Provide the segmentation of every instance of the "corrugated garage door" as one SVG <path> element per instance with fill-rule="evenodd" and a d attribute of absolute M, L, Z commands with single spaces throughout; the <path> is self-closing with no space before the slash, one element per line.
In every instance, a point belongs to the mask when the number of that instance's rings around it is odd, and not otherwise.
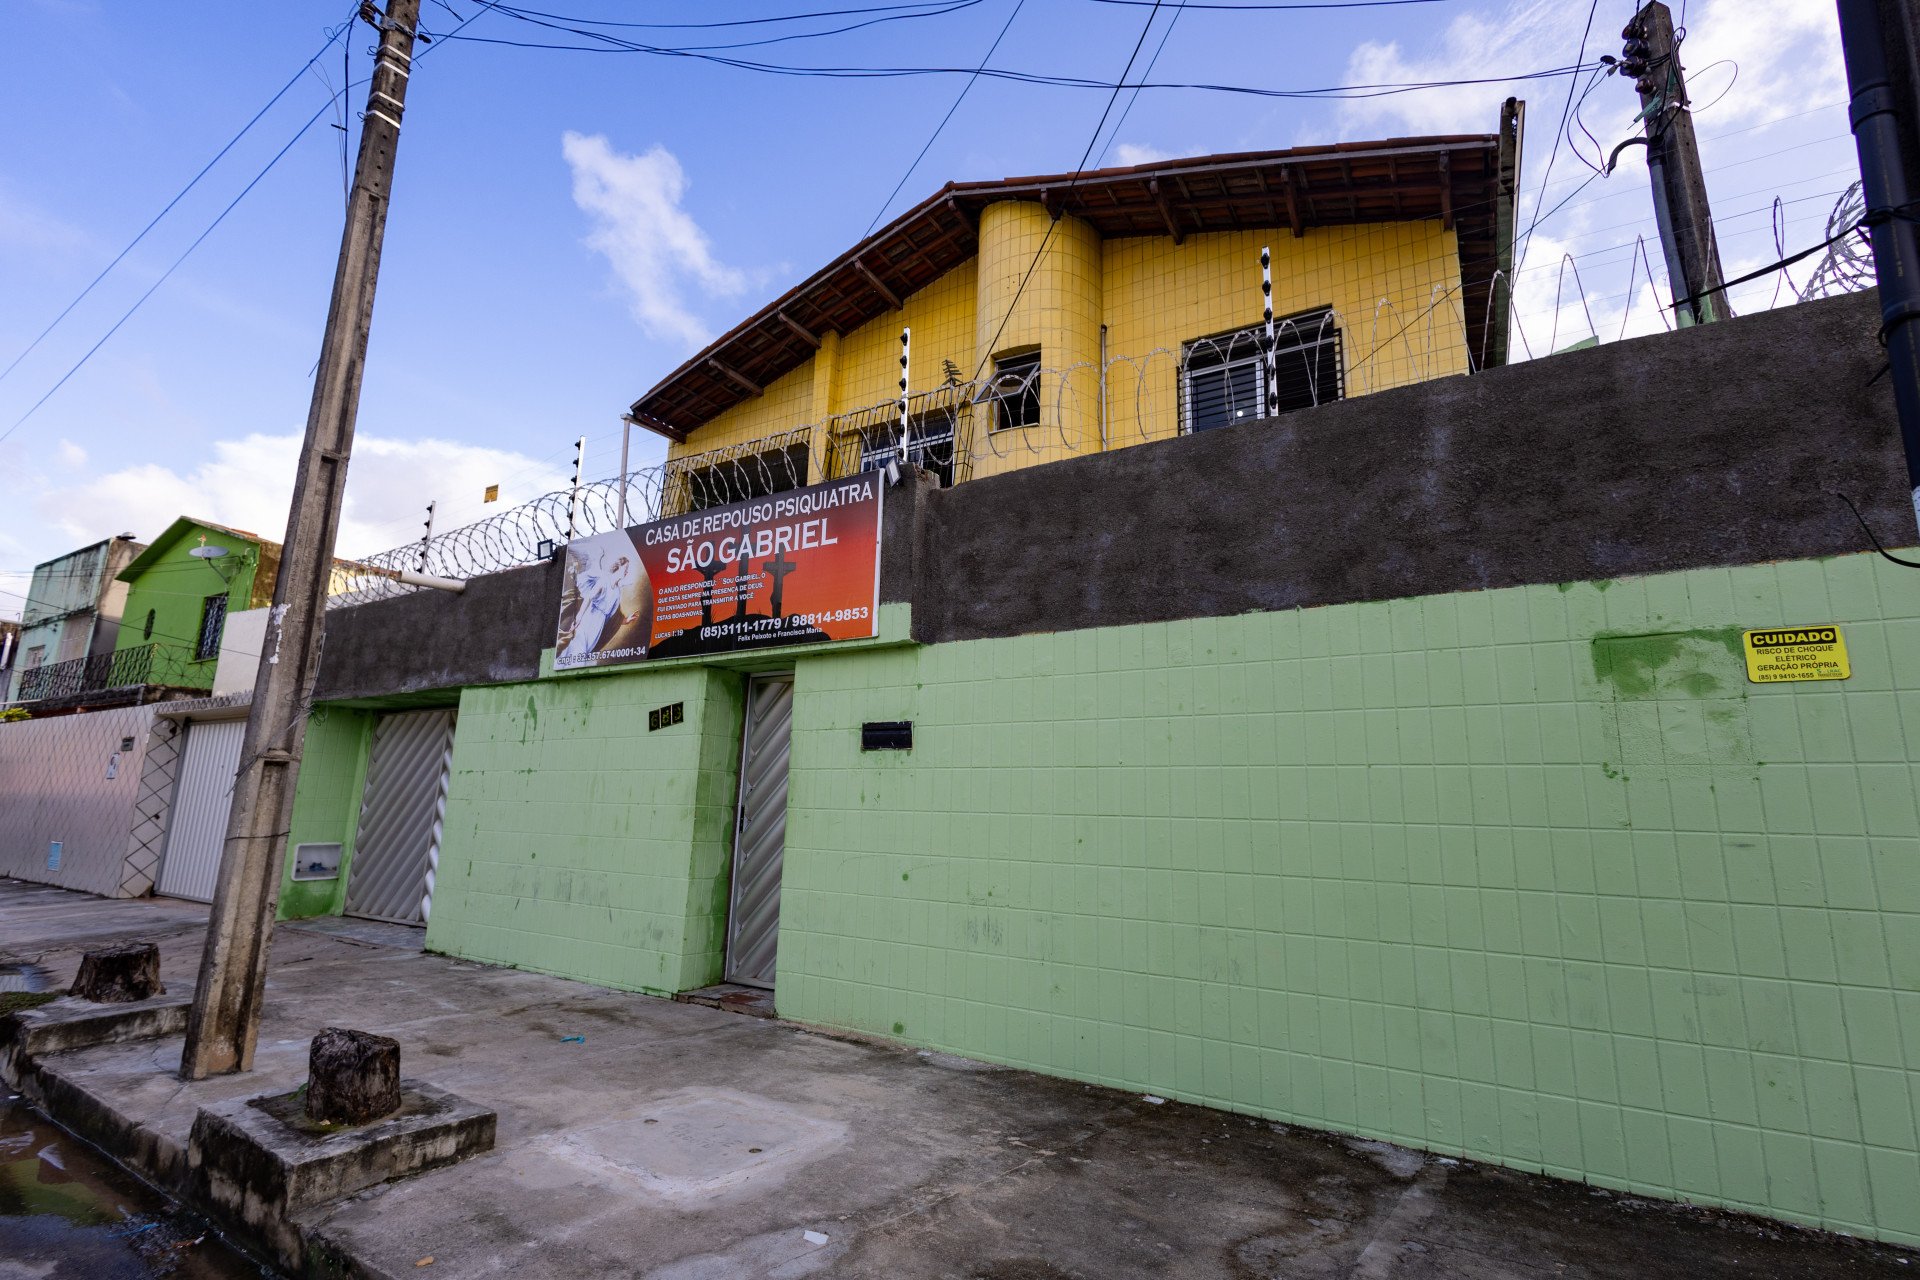
<path fill-rule="evenodd" d="M 732 982 L 771 988 L 774 984 L 788 789 L 793 684 L 791 675 L 753 677 L 748 690 L 737 815 L 725 977 Z"/>
<path fill-rule="evenodd" d="M 444 818 L 455 712 L 437 709 L 384 714 L 375 724 L 361 814 L 349 870 L 346 912 L 355 916 L 419 925 L 427 920 Z"/>
<path fill-rule="evenodd" d="M 209 902 L 214 895 L 246 724 L 243 720 L 189 722 L 178 775 L 166 849 L 156 886 L 158 894 Z"/>

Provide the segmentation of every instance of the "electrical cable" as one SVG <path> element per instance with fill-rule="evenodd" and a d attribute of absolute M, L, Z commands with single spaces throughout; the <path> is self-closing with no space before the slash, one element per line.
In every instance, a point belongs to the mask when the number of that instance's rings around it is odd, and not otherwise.
<path fill-rule="evenodd" d="M 1150 77 L 1155 66 L 1169 39 L 1173 29 L 1187 8 L 1186 0 L 1178 0 L 1172 17 L 1162 33 L 1161 39 L 1143 72 L 1143 79 Z M 1139 92 L 1136 88 L 1109 135 L 1106 145 L 1102 148 L 1095 162 L 1096 168 L 1104 163 L 1108 152 L 1124 127 L 1133 107 L 1139 101 Z"/>
<path fill-rule="evenodd" d="M 84 366 L 99 349 L 109 340 L 172 275 L 254 188 L 332 107 L 330 102 L 316 111 L 229 203 L 154 282 L 52 387 L 0 435 L 1 444 L 27 421 Z"/>
<path fill-rule="evenodd" d="M 1182 89 L 1291 100 L 1349 100 L 1391 96 L 1418 91 L 1576 76 L 1594 68 L 1586 65 L 1553 68 L 1504 76 L 1425 82 L 1392 82 L 1375 85 L 1342 85 L 1296 90 L 1273 90 L 1253 86 L 1192 82 L 1118 84 L 1086 78 L 992 68 L 939 66 L 901 67 L 841 66 L 814 67 L 752 61 L 683 48 L 642 44 L 597 31 L 537 19 L 498 0 L 475 0 L 489 9 L 534 25 L 602 42 L 596 46 L 449 34 L 440 38 L 521 48 L 594 53 L 632 53 L 689 58 L 757 73 L 803 78 L 855 79 L 902 78 L 941 75 L 981 76 L 1028 84 L 1095 90 L 1140 89 Z"/>
<path fill-rule="evenodd" d="M 576 18 L 530 9 L 520 9 L 519 12 L 557 21 L 575 21 L 595 26 L 629 29 L 711 29 L 772 24 L 776 23 L 931 8 L 943 0 L 918 0 L 917 3 L 888 4 L 868 7 L 805 12 L 753 18 L 691 23 L 647 22 Z"/>
<path fill-rule="evenodd" d="M 62 310 L 40 332 L 0 373 L 0 380 L 4 380 L 105 278 L 197 185 L 252 129 L 279 100 L 303 78 L 351 25 L 351 21 L 332 32 L 325 43 L 220 149 Z"/>
<path fill-rule="evenodd" d="M 0 444 L 4 442 L 28 420 L 83 367 L 102 346 L 118 331 L 212 233 L 250 192 L 261 182 L 322 116 L 333 109 L 334 101 L 352 89 L 369 82 L 371 76 L 346 86 L 311 116 L 172 263 L 166 270 L 120 317 L 54 385 L 5 431 L 0 431 Z M 432 52 L 431 44 L 435 37 L 420 31 L 421 42 L 430 46 L 418 56 L 423 58 Z M 480 16 L 481 10 L 462 21 L 455 32 L 463 29 Z M 340 36 L 336 33 L 321 52 Z M 304 66 L 295 80 L 306 73 Z M 341 32 L 352 29 L 349 23 Z M 306 65 L 311 66 L 318 55 Z"/>
<path fill-rule="evenodd" d="M 1067 184 L 1061 201 L 1070 196 L 1081 175 L 1103 130 L 1108 117 L 1160 9 L 1160 0 L 1156 0 L 1126 65 L 1098 121 L 1074 173 Z M 972 379 L 977 382 L 986 365 L 990 361 L 1028 283 L 1042 258 L 1062 215 L 1053 213 L 1032 261 L 1015 292 L 992 339 L 983 349 Z"/>
<path fill-rule="evenodd" d="M 1562 136 L 1566 130 L 1569 116 L 1572 112 L 1577 84 L 1569 87 L 1567 99 L 1542 176 L 1542 181 L 1536 197 L 1535 215 L 1514 258 L 1515 271 L 1524 264 L 1525 254 L 1530 247 L 1532 232 L 1543 220 L 1538 210 L 1544 202 L 1545 188 L 1550 179 Z M 1587 43 L 1590 38 L 1599 0 L 1591 0 L 1589 12 L 1576 55 L 1576 64 L 1584 63 Z"/>
<path fill-rule="evenodd" d="M 1258 12 L 1263 11 L 1320 10 L 1327 9 L 1357 9 L 1451 2 L 1448 0 L 1322 0 L 1315 2 L 1308 0 L 1297 0 L 1291 3 L 1254 3 L 1242 4 L 1220 3 L 1190 3 L 1183 7 L 1201 10 Z M 1095 3 L 1144 7 L 1153 4 L 1155 0 L 1091 0 Z"/>
<path fill-rule="evenodd" d="M 1920 562 L 1908 560 L 1894 555 L 1886 550 L 1865 520 L 1853 502 L 1844 493 L 1836 493 L 1835 496 L 1845 503 L 1854 516 L 1876 551 L 1883 557 L 1896 564 L 1905 567 L 1920 569 Z"/>
<path fill-rule="evenodd" d="M 1025 0 L 1016 0 L 1014 7 L 981 61 L 974 75 L 970 76 L 955 99 L 873 218 L 861 239 L 870 236 L 887 210 L 892 204 L 978 80 L 1024 6 Z"/>

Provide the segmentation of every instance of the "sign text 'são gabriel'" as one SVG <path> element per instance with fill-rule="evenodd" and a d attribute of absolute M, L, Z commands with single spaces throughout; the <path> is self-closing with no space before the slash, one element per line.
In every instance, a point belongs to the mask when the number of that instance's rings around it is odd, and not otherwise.
<path fill-rule="evenodd" d="M 576 540 L 567 546 L 554 667 L 561 670 L 659 658 L 733 652 L 753 648 L 873 637 L 876 633 L 882 489 L 878 475 L 865 474 Z"/>

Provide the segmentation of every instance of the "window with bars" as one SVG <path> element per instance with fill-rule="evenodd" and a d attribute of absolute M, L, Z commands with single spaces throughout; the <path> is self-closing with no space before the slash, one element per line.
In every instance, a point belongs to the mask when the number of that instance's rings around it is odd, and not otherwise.
<path fill-rule="evenodd" d="M 1188 433 L 1206 430 L 1339 400 L 1344 396 L 1342 340 L 1329 308 L 1277 320 L 1274 349 L 1277 396 L 1268 404 L 1266 369 L 1267 340 L 1264 323 L 1184 343 L 1180 370 L 1183 427 Z"/>
<path fill-rule="evenodd" d="M 809 448 L 804 442 L 718 461 L 680 471 L 668 496 L 668 505 L 675 513 L 699 510 L 753 499 L 804 486 L 808 478 Z"/>
<path fill-rule="evenodd" d="M 209 596 L 204 599 L 202 613 L 195 650 L 195 660 L 217 658 L 227 612 L 228 598 L 225 593 Z"/>
<path fill-rule="evenodd" d="M 953 486 L 955 443 L 955 418 L 952 412 L 939 411 L 908 420 L 907 458 L 917 466 L 935 475 L 943 488 Z M 863 437 L 860 467 L 862 472 L 879 470 L 899 454 L 896 425 L 892 431 L 873 433 Z"/>
<path fill-rule="evenodd" d="M 993 377 L 980 398 L 995 405 L 991 429 L 998 430 L 1037 425 L 1040 421 L 1040 369 L 1041 351 L 1037 349 L 995 357 Z"/>

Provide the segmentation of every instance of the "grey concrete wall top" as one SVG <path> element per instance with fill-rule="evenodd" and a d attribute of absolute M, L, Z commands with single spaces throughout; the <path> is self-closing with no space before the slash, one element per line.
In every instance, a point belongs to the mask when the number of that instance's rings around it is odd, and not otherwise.
<path fill-rule="evenodd" d="M 928 643 L 1866 551 L 1870 545 L 1836 493 L 1851 496 L 1888 546 L 1915 541 L 1893 404 L 1878 342 L 1878 295 L 1869 292 L 1385 392 L 1284 416 L 936 489 L 925 475 L 886 491 L 881 599 L 912 602 L 914 638 Z M 541 650 L 553 643 L 561 570 L 547 563 L 474 579 L 458 597 L 429 591 L 330 613 L 316 699 L 379 698 L 536 678 Z"/>
<path fill-rule="evenodd" d="M 1836 493 L 1851 496 L 1888 546 L 1915 541 L 1892 398 L 1877 340 L 1877 294 L 1839 298 L 1358 398 L 1277 418 L 1001 475 L 929 495 L 914 633 L 924 642 L 1102 626 L 1855 552 L 1871 546 Z"/>
<path fill-rule="evenodd" d="M 457 595 L 428 590 L 327 613 L 322 662 L 314 696 L 318 701 L 353 701 L 537 679 L 541 652 L 554 644 L 562 576 L 559 562 L 517 568 L 469 580 L 467 590 Z M 910 476 L 884 496 L 880 596 L 883 601 L 910 601 L 916 589 L 917 556 L 931 476 Z"/>
<path fill-rule="evenodd" d="M 427 590 L 327 613 L 315 700 L 330 701 L 385 697 L 430 690 L 536 679 L 541 649 L 552 646 L 562 575 L 559 563 L 547 562 L 474 578 L 459 595 Z"/>

